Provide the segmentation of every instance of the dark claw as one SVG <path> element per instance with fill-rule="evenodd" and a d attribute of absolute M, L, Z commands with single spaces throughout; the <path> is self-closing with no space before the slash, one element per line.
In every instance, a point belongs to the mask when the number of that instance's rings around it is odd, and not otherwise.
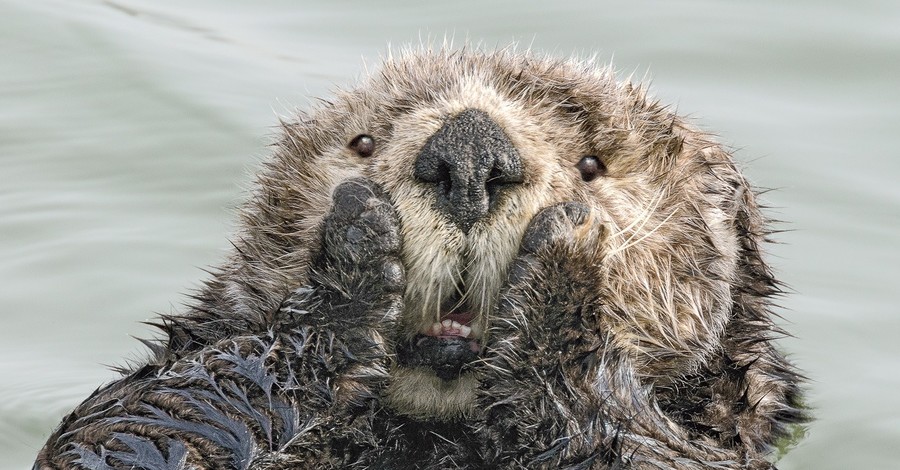
<path fill-rule="evenodd" d="M 385 291 L 396 293 L 402 292 L 405 286 L 405 272 L 403 267 L 399 261 L 393 260 L 387 260 L 382 269 L 382 273 L 384 281 Z"/>

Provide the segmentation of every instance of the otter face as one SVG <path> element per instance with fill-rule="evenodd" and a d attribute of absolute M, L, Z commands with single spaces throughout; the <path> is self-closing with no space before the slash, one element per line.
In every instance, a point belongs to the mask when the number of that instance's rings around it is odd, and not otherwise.
<path fill-rule="evenodd" d="M 606 332 L 627 352 L 645 380 L 663 384 L 667 377 L 690 373 L 717 347 L 732 306 L 740 245 L 738 217 L 757 217 L 749 191 L 725 151 L 663 107 L 647 99 L 644 89 L 616 82 L 611 71 L 573 62 L 553 62 L 499 53 L 489 55 L 437 52 L 388 61 L 379 75 L 297 122 L 288 124 L 271 172 L 263 177 L 261 201 L 269 201 L 250 223 L 278 232 L 286 247 L 282 256 L 270 260 L 280 273 L 296 271 L 321 219 L 328 207 L 333 187 L 350 177 L 362 176 L 379 183 L 389 195 L 399 215 L 407 286 L 394 343 L 397 355 L 386 400 L 398 411 L 414 416 L 448 418 L 470 413 L 479 378 L 466 367 L 490 345 L 493 310 L 528 223 L 544 207 L 568 201 L 585 204 L 604 225 L 603 258 L 594 260 L 603 274 L 595 281 L 603 312 L 593 330 Z"/>
<path fill-rule="evenodd" d="M 488 339 L 492 311 L 528 223 L 539 210 L 558 201 L 587 200 L 575 165 L 582 154 L 567 155 L 559 146 L 545 141 L 555 123 L 544 123 L 499 94 L 490 82 L 461 82 L 439 102 L 425 103 L 394 121 L 392 138 L 381 147 L 384 157 L 377 162 L 371 177 L 383 186 L 394 201 L 401 220 L 404 264 L 407 270 L 407 287 L 397 350 L 397 364 L 387 398 L 394 408 L 407 413 L 426 416 L 454 416 L 467 413 L 474 401 L 477 378 L 465 369 L 482 351 Z"/>

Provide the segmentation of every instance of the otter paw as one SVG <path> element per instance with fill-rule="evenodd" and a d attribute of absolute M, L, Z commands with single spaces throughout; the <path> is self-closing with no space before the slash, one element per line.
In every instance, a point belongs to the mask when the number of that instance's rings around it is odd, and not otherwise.
<path fill-rule="evenodd" d="M 570 270 L 579 262 L 591 264 L 599 258 L 599 244 L 603 229 L 593 216 L 589 206 L 577 202 L 565 202 L 542 209 L 531 221 L 524 234 L 521 242 L 518 256 L 511 267 L 508 284 L 512 285 L 548 275 L 548 270 L 560 275 L 573 275 L 564 271 Z"/>
<path fill-rule="evenodd" d="M 595 333 L 586 328 L 588 316 L 598 315 L 597 301 L 598 283 L 601 277 L 598 273 L 604 229 L 589 207 L 579 203 L 569 202 L 545 208 L 534 217 L 523 236 L 519 252 L 510 269 L 506 285 L 501 289 L 499 305 L 491 325 L 491 337 L 496 339 L 490 347 L 495 353 L 495 370 L 509 370 L 523 364 L 530 370 L 554 370 L 561 362 L 578 361 L 595 341 Z"/>
<path fill-rule="evenodd" d="M 385 192 L 376 184 L 368 179 L 359 178 L 346 181 L 338 185 L 333 194 L 333 206 L 323 223 L 322 251 L 316 264 L 320 270 L 344 275 L 355 274 L 359 278 L 364 277 L 376 282 L 388 292 L 401 292 L 404 286 L 404 270 L 399 260 L 400 250 L 400 234 L 398 217 Z"/>
<path fill-rule="evenodd" d="M 585 224 L 590 214 L 591 208 L 584 204 L 575 202 L 566 202 L 542 209 L 531 221 L 523 237 L 520 247 L 520 253 L 536 253 L 543 248 L 548 247 L 556 243 L 563 243 L 574 238 L 575 228 Z"/>
<path fill-rule="evenodd" d="M 399 311 L 402 292 L 405 286 L 404 269 L 400 261 L 400 233 L 398 216 L 387 196 L 378 185 L 363 177 L 342 182 L 333 192 L 333 207 L 323 220 L 321 246 L 312 259 L 310 282 L 318 298 L 324 301 L 319 314 L 326 323 L 339 322 L 349 325 L 388 327 Z"/>
<path fill-rule="evenodd" d="M 386 193 L 376 183 L 364 178 L 356 178 L 344 182 L 337 186 L 333 194 L 333 207 L 324 220 L 323 252 L 331 258 L 358 264 L 389 255 L 399 255 L 400 237 L 398 217 Z"/>

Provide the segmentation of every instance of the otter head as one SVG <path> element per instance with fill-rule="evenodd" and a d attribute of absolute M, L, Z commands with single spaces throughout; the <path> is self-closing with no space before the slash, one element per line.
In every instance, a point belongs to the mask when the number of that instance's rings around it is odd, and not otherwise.
<path fill-rule="evenodd" d="M 258 278 L 262 292 L 284 292 L 303 279 L 307 253 L 335 186 L 348 178 L 362 176 L 379 183 L 389 195 L 401 220 L 402 253 L 407 279 L 403 310 L 393 342 L 397 354 L 386 399 L 397 411 L 418 417 L 451 418 L 471 412 L 479 378 L 467 368 L 491 342 L 492 311 L 528 223 L 544 207 L 569 200 L 585 204 L 604 225 L 603 258 L 595 260 L 600 275 L 593 281 L 602 308 L 601 323 L 589 327 L 607 332 L 629 355 L 644 380 L 656 383 L 692 372 L 717 346 L 733 307 L 748 292 L 731 287 L 750 279 L 741 266 L 753 266 L 760 222 L 750 191 L 722 147 L 646 96 L 645 89 L 616 81 L 612 71 L 588 63 L 555 61 L 505 53 L 441 51 L 408 54 L 388 61 L 359 87 L 293 122 L 284 123 L 285 132 L 245 221 L 248 228 L 241 253 L 260 259 L 242 266 L 243 278 Z"/>

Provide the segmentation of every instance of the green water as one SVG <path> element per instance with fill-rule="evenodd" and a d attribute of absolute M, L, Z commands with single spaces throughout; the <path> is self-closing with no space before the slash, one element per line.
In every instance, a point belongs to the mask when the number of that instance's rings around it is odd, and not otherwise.
<path fill-rule="evenodd" d="M 387 48 L 447 36 L 498 47 L 515 40 L 535 50 L 558 55 L 598 55 L 604 62 L 613 59 L 623 76 L 652 77 L 654 93 L 735 148 L 753 182 L 775 190 L 766 194 L 770 216 L 784 221 L 770 260 L 794 292 L 780 302 L 787 327 L 797 337 L 781 342 L 810 377 L 809 400 L 817 417 L 806 438 L 779 466 L 784 469 L 896 468 L 900 459 L 900 364 L 898 290 L 900 266 L 900 2 L 727 2 L 717 1 L 536 4 L 520 2 L 295 2 L 179 1 L 0 1 L 0 379 L 0 467 L 25 469 L 62 415 L 114 374 L 103 366 L 141 357 L 141 346 L 128 335 L 152 335 L 139 321 L 179 309 L 186 293 L 205 277 L 200 268 L 218 263 L 227 247 L 237 205 L 266 148 L 276 119 L 362 74 Z"/>

